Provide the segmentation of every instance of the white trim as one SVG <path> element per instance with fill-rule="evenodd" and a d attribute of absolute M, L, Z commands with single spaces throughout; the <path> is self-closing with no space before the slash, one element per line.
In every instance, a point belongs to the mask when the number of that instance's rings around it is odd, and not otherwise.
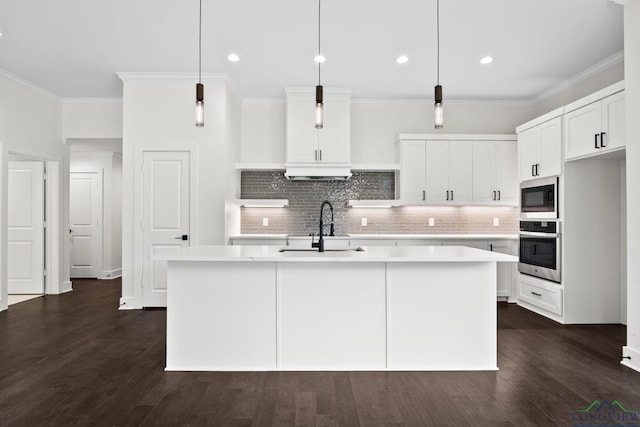
<path fill-rule="evenodd" d="M 61 99 L 63 103 L 119 103 L 123 103 L 123 98 L 112 98 L 108 97 L 104 98 L 84 98 L 80 97 L 76 98 L 68 98 L 66 97 Z"/>
<path fill-rule="evenodd" d="M 482 141 L 486 140 L 493 141 L 517 141 L 517 135 L 513 134 L 399 134 L 395 141 L 414 140 L 459 140 Z"/>
<path fill-rule="evenodd" d="M 192 72 L 116 72 L 115 74 L 123 81 L 148 80 L 184 80 L 189 79 L 198 80 L 198 73 Z M 226 73 L 201 73 L 202 80 L 226 80 L 230 76 Z"/>
<path fill-rule="evenodd" d="M 60 288 L 60 294 L 66 293 L 72 291 L 73 291 L 72 285 L 72 281 L 69 280 L 62 283 L 62 285 Z"/>
<path fill-rule="evenodd" d="M 352 164 L 351 169 L 356 172 L 385 171 L 398 171 L 401 169 L 401 165 L 398 162 L 393 164 Z"/>
<path fill-rule="evenodd" d="M 237 199 L 237 203 L 244 207 L 266 207 L 270 208 L 279 207 L 285 207 L 289 205 L 289 199 Z"/>
<path fill-rule="evenodd" d="M 135 304 L 135 298 L 133 297 L 121 297 L 119 301 L 119 310 L 129 310 L 138 309 L 142 307 L 136 307 Z"/>
<path fill-rule="evenodd" d="M 516 133 L 518 134 L 528 129 L 563 115 L 565 111 L 563 106 L 558 108 L 527 122 L 516 127 Z"/>
<path fill-rule="evenodd" d="M 104 280 L 111 280 L 122 276 L 122 269 L 117 269 L 113 270 L 103 270 L 101 276 L 97 279 Z"/>
<path fill-rule="evenodd" d="M 625 81 L 623 80 L 588 95 L 582 98 L 564 106 L 564 114 L 568 113 L 584 106 L 600 100 L 606 97 L 625 90 Z"/>
<path fill-rule="evenodd" d="M 635 349 L 628 346 L 622 346 L 622 353 L 623 357 L 631 357 L 628 359 L 622 359 L 621 364 L 637 371 L 640 372 L 640 350 Z"/>
<path fill-rule="evenodd" d="M 591 77 L 616 64 L 624 61 L 624 51 L 620 51 L 607 58 L 587 68 L 581 72 L 543 92 L 530 100 L 528 101 L 532 104 L 539 103 L 569 88 L 586 79 Z"/>
<path fill-rule="evenodd" d="M 263 170 L 272 170 L 277 171 L 282 170 L 283 172 L 286 168 L 284 163 L 236 163 L 235 168 L 240 171 L 249 170 L 254 170 L 258 171 Z"/>
<path fill-rule="evenodd" d="M 484 99 L 462 98 L 454 98 L 446 98 L 444 101 L 445 105 L 466 105 L 470 104 L 477 105 L 527 105 L 531 103 L 530 99 L 521 98 L 507 99 Z M 378 98 L 364 98 L 352 97 L 352 104 L 416 104 L 429 106 L 433 106 L 433 98 Z"/>
<path fill-rule="evenodd" d="M 62 97 L 56 94 L 51 91 L 40 86 L 32 82 L 14 74 L 4 69 L 0 68 L 0 75 L 19 83 L 23 85 L 40 93 L 53 98 L 57 100 L 62 101 Z"/>
<path fill-rule="evenodd" d="M 626 0 L 610 0 L 611 2 L 624 6 L 626 4 Z"/>

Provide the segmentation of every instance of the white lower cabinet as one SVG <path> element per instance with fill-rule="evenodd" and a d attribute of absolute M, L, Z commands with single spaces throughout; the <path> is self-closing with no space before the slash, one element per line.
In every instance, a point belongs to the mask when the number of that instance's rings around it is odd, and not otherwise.
<path fill-rule="evenodd" d="M 554 314 L 560 316 L 563 314 L 563 291 L 561 286 L 544 280 L 522 274 L 519 274 L 519 301 Z"/>

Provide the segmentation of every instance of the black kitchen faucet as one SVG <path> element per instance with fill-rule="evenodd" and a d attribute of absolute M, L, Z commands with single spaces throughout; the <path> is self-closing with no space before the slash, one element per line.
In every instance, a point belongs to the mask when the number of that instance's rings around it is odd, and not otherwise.
<path fill-rule="evenodd" d="M 319 230 L 319 238 L 318 242 L 313 242 L 313 236 L 311 246 L 313 248 L 318 248 L 318 252 L 324 252 L 324 231 L 323 216 L 323 212 L 325 205 L 329 205 L 331 216 L 330 231 L 329 236 L 335 236 L 334 223 L 334 214 L 333 207 L 329 201 L 325 199 L 322 203 L 320 211 Z"/>

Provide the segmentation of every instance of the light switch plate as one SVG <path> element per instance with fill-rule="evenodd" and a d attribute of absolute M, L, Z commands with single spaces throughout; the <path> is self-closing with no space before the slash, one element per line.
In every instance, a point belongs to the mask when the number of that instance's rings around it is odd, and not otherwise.
<path fill-rule="evenodd" d="M 268 217 L 264 217 L 262 220 L 262 224 L 265 228 L 266 227 L 269 225 L 269 221 Z"/>
<path fill-rule="evenodd" d="M 366 217 L 362 217 L 361 221 L 361 225 L 364 227 L 366 227 L 368 225 L 368 221 Z"/>
<path fill-rule="evenodd" d="M 499 225 L 499 218 L 493 218 L 493 226 L 498 227 Z"/>
<path fill-rule="evenodd" d="M 434 226 L 434 218 L 429 218 L 428 221 L 428 225 L 430 226 Z"/>

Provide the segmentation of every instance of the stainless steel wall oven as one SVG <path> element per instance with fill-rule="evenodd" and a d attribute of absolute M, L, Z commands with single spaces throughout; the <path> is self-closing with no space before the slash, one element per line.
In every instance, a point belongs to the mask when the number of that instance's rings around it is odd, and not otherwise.
<path fill-rule="evenodd" d="M 561 283 L 561 235 L 560 228 L 561 224 L 557 220 L 549 221 L 543 221 L 520 221 L 520 230 L 519 241 L 520 245 L 518 270 L 522 273 L 548 280 Z"/>

